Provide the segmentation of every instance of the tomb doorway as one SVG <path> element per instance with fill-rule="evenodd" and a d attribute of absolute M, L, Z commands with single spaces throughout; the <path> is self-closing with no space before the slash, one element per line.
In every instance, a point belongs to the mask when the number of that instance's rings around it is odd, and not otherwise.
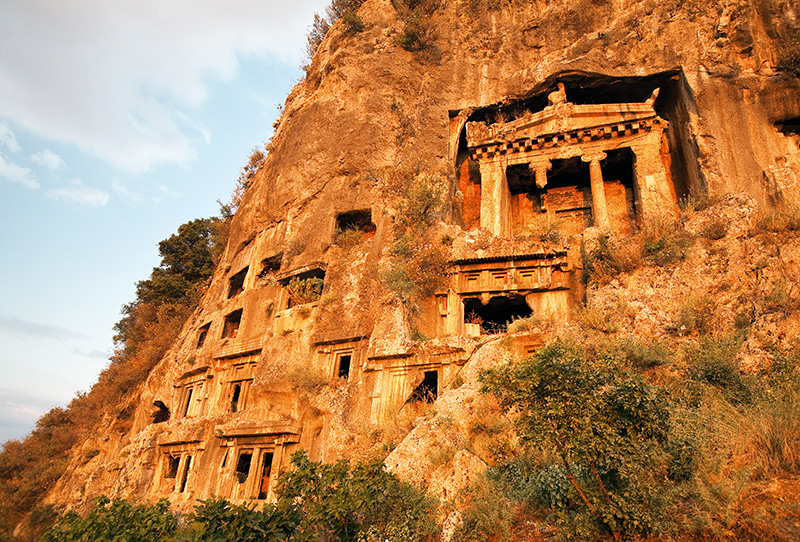
<path fill-rule="evenodd" d="M 492 297 L 486 305 L 478 298 L 468 298 L 464 300 L 465 323 L 479 323 L 484 332 L 490 334 L 502 333 L 506 332 L 508 324 L 515 319 L 530 317 L 534 313 L 523 296 L 516 295 Z"/>

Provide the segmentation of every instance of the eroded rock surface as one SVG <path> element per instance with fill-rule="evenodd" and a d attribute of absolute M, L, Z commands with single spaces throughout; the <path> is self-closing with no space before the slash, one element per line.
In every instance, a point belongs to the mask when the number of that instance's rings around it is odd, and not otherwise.
<path fill-rule="evenodd" d="M 79 449 L 49 500 L 79 505 L 100 494 L 150 500 L 165 496 L 181 508 L 207 496 L 269 500 L 293 450 L 308 449 L 312 459 L 328 461 L 369 451 L 375 431 L 384 431 L 401 412 L 434 400 L 437 415 L 420 421 L 387 459 L 387 467 L 416 482 L 430 474 L 443 498 L 452 498 L 486 460 L 463 449 L 437 463 L 429 452 L 434 442 L 457 446 L 467 437 L 479 370 L 530 352 L 568 323 L 579 306 L 605 314 L 616 306 L 615 326 L 654 337 L 676 324 L 687 291 L 714 291 L 719 311 L 738 311 L 738 290 L 778 279 L 778 268 L 797 275 L 798 243 L 772 240 L 769 234 L 751 237 L 757 207 L 795 200 L 800 168 L 797 125 L 800 114 L 800 83 L 795 68 L 798 2 L 734 0 L 726 3 L 640 0 L 447 2 L 425 14 L 431 37 L 421 52 L 408 52 L 398 45 L 408 11 L 399 1 L 367 0 L 358 11 L 366 29 L 352 36 L 334 25 L 286 103 L 267 157 L 233 220 L 229 244 L 199 308 L 141 390 L 131 432 L 97 437 Z M 721 236 L 694 246 L 678 269 L 647 268 L 584 293 L 581 250 L 585 234 L 629 235 L 637 219 L 674 219 L 681 199 L 733 194 L 718 205 L 687 220 L 687 230 L 701 234 L 720 227 Z M 400 227 L 412 187 L 433 182 L 443 196 L 419 253 L 436 253 L 446 268 L 430 294 L 405 304 L 387 276 L 401 258 Z M 762 323 L 742 354 L 756 366 L 768 341 L 795 332 L 796 323 L 770 322 L 770 313 L 757 313 Z M 513 334 L 506 343 L 485 336 L 504 329 L 508 320 L 534 315 L 549 321 L 548 332 Z"/>

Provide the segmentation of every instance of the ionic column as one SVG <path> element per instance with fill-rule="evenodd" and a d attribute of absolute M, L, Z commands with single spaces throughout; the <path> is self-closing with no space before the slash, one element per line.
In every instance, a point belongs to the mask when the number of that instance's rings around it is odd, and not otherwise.
<path fill-rule="evenodd" d="M 592 208 L 594 219 L 594 225 L 604 230 L 608 230 L 610 226 L 608 215 L 603 179 L 600 161 L 606 158 L 606 154 L 603 152 L 596 153 L 582 156 L 582 161 L 590 163 L 590 176 L 592 200 Z"/>

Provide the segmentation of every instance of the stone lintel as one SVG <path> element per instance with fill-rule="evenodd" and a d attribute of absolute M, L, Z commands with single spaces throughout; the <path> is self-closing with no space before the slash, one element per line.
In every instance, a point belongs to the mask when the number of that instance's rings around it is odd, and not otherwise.
<path fill-rule="evenodd" d="M 276 423 L 272 424 L 250 425 L 244 425 L 231 428 L 220 428 L 216 429 L 221 433 L 221 438 L 228 439 L 253 436 L 260 437 L 266 436 L 275 437 L 281 435 L 299 435 L 302 427 L 298 424 L 284 423 Z"/>

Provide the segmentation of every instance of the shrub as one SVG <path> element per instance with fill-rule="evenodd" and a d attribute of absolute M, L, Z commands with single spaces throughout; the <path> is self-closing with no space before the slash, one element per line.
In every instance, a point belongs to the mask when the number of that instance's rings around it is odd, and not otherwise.
<path fill-rule="evenodd" d="M 713 240 L 718 240 L 724 238 L 727 234 L 729 227 L 729 222 L 721 217 L 716 217 L 705 224 L 700 231 L 700 235 L 705 238 Z"/>
<path fill-rule="evenodd" d="M 779 232 L 787 230 L 794 231 L 800 230 L 800 207 L 793 205 L 783 204 L 760 215 L 757 222 L 757 227 L 762 230 Z"/>
<path fill-rule="evenodd" d="M 449 263 L 449 250 L 445 247 L 438 245 L 422 245 L 415 249 L 412 256 L 406 265 L 405 271 L 414 283 L 414 295 L 421 297 L 427 297 L 439 290 L 447 283 L 447 270 Z"/>
<path fill-rule="evenodd" d="M 343 230 L 337 229 L 334 235 L 334 244 L 347 248 L 353 247 L 362 244 L 366 238 L 365 232 L 358 228 L 347 228 Z"/>
<path fill-rule="evenodd" d="M 630 366 L 637 369 L 648 369 L 668 363 L 672 360 L 674 356 L 672 351 L 665 343 L 655 340 L 645 342 L 633 336 L 622 337 L 617 343 L 616 347 L 618 351 L 618 355 Z"/>
<path fill-rule="evenodd" d="M 433 225 L 439 217 L 444 197 L 444 184 L 442 180 L 436 177 L 422 175 L 408 180 L 404 183 L 399 206 L 399 224 L 405 234 L 415 237 Z"/>
<path fill-rule="evenodd" d="M 94 506 L 85 519 L 74 512 L 67 512 L 42 538 L 43 542 L 80 542 L 90 540 L 94 542 L 150 542 L 154 540 L 163 540 L 177 531 L 177 520 L 168 508 L 168 501 L 163 499 L 152 505 L 133 505 L 121 499 L 110 500 L 103 496 L 96 499 Z"/>
<path fill-rule="evenodd" d="M 321 297 L 324 285 L 323 279 L 316 277 L 293 277 L 286 286 L 286 292 L 289 297 L 291 306 L 299 305 L 316 301 Z"/>
<path fill-rule="evenodd" d="M 504 410 L 518 412 L 517 430 L 522 440 L 530 446 L 554 448 L 571 488 L 569 509 L 554 508 L 580 534 L 594 526 L 618 535 L 645 532 L 654 528 L 659 516 L 656 496 L 657 478 L 653 473 L 664 466 L 663 445 L 666 441 L 669 413 L 661 390 L 605 360 L 588 360 L 580 350 L 557 341 L 539 350 L 535 355 L 517 363 L 486 372 L 481 375 L 484 390 L 496 394 Z M 582 480 L 578 467 L 589 474 Z"/>
<path fill-rule="evenodd" d="M 511 533 L 515 517 L 514 506 L 506 496 L 504 490 L 499 483 L 483 475 L 479 481 L 465 491 L 462 496 L 465 502 L 462 508 L 462 522 L 455 531 L 453 538 L 454 542 L 487 542 L 499 540 L 511 540 Z"/>
<path fill-rule="evenodd" d="M 591 278 L 602 284 L 606 283 L 621 273 L 631 272 L 641 265 L 642 253 L 641 247 L 636 239 L 629 238 L 623 239 L 610 237 L 603 234 L 597 237 L 595 246 L 583 255 L 584 262 L 583 279 L 585 283 Z"/>
<path fill-rule="evenodd" d="M 641 229 L 644 257 L 650 262 L 658 266 L 665 266 L 677 263 L 684 259 L 688 250 L 694 243 L 695 239 L 683 226 L 680 222 L 663 219 L 647 221 Z"/>
<path fill-rule="evenodd" d="M 343 19 L 344 35 L 353 35 L 362 31 L 364 27 L 363 22 L 356 12 L 363 2 L 363 0 L 332 0 L 326 10 L 326 15 L 322 16 L 315 12 L 311 29 L 307 37 L 306 55 L 309 63 L 329 31 L 339 18 Z"/>
<path fill-rule="evenodd" d="M 351 36 L 361 32 L 364 30 L 364 23 L 360 16 L 354 11 L 346 11 L 341 18 L 344 28 L 343 35 Z"/>
<path fill-rule="evenodd" d="M 351 466 L 348 460 L 341 460 L 334 464 L 311 462 L 303 450 L 292 455 L 293 470 L 281 476 L 278 491 L 278 506 L 297 506 L 300 515 L 297 540 L 331 540 L 348 541 L 377 539 L 382 541 L 399 542 L 426 540 L 438 531 L 435 521 L 435 502 L 423 493 L 384 470 L 380 460 Z"/>
<path fill-rule="evenodd" d="M 440 179 L 428 176 L 417 176 L 416 179 L 405 181 L 398 206 L 398 213 L 396 238 L 391 248 L 392 257 L 388 268 L 381 275 L 388 287 L 413 310 L 416 310 L 419 299 L 433 294 L 446 284 L 450 250 L 449 246 L 431 240 L 431 229 L 440 215 L 444 190 Z"/>
<path fill-rule="evenodd" d="M 688 375 L 692 380 L 705 383 L 719 390 L 730 401 L 735 404 L 752 401 L 754 397 L 753 379 L 739 368 L 737 354 L 741 346 L 743 337 L 735 335 L 730 335 L 721 337 L 702 336 L 697 345 L 690 345 L 686 351 L 688 366 Z"/>
<path fill-rule="evenodd" d="M 536 314 L 528 317 L 514 317 L 507 327 L 507 333 L 512 334 L 528 331 L 537 326 L 542 322 Z"/>
<path fill-rule="evenodd" d="M 282 503 L 278 505 L 265 503 L 261 511 L 256 511 L 254 503 L 233 504 L 221 498 L 211 498 L 204 501 L 198 501 L 193 513 L 187 518 L 188 526 L 179 540 L 190 542 L 215 542 L 225 540 L 241 542 L 282 541 L 293 540 L 300 520 L 299 510 L 292 504 Z"/>
<path fill-rule="evenodd" d="M 605 333 L 616 333 L 619 329 L 619 322 L 615 319 L 609 318 L 607 314 L 596 308 L 590 307 L 580 307 L 575 310 L 575 317 L 584 327 Z"/>
<path fill-rule="evenodd" d="M 696 332 L 702 334 L 706 334 L 711 333 L 714 329 L 714 320 L 716 313 L 716 306 L 713 299 L 709 296 L 705 295 L 700 297 L 688 296 L 678 308 L 669 327 L 673 331 L 677 334 L 682 336 L 686 336 Z"/>

